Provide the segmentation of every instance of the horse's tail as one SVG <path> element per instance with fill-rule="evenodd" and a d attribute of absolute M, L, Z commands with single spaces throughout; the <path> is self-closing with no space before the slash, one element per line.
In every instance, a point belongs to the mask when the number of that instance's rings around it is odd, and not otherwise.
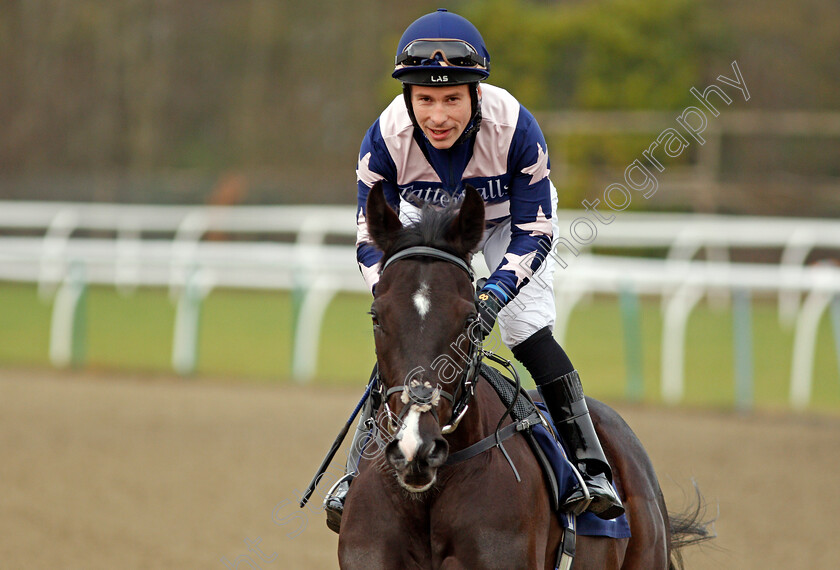
<path fill-rule="evenodd" d="M 702 543 L 717 537 L 714 528 L 714 523 L 716 519 L 707 517 L 707 505 L 695 481 L 694 486 L 696 495 L 690 506 L 684 511 L 677 513 L 668 513 L 671 535 L 669 549 L 670 553 L 669 570 L 684 569 L 681 548 Z"/>

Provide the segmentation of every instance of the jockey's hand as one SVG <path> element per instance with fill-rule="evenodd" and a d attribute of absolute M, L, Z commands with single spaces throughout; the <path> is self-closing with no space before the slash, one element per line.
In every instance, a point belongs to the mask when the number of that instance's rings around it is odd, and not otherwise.
<path fill-rule="evenodd" d="M 498 314 L 502 307 L 502 304 L 493 292 L 485 289 L 481 289 L 476 292 L 475 299 L 480 324 L 479 331 L 482 340 L 490 334 L 495 324 Z"/>

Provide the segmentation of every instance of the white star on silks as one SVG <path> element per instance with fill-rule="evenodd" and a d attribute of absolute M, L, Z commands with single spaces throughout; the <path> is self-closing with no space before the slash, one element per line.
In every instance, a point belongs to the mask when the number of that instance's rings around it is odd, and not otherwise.
<path fill-rule="evenodd" d="M 541 205 L 540 205 L 534 222 L 530 222 L 522 224 L 515 224 L 517 228 L 527 231 L 531 231 L 530 236 L 547 235 L 552 235 L 552 227 L 550 219 L 547 218 L 544 213 Z"/>
<path fill-rule="evenodd" d="M 363 157 L 360 156 L 358 161 L 356 170 L 357 180 L 362 180 L 361 176 L 362 172 L 369 172 L 369 161 L 372 153 L 368 153 Z"/>
<path fill-rule="evenodd" d="M 532 165 L 521 170 L 522 174 L 531 174 L 532 176 L 529 185 L 532 185 L 541 180 L 549 175 L 550 169 L 547 167 L 548 163 L 548 155 L 537 141 L 538 153 L 538 157 L 536 162 Z"/>
<path fill-rule="evenodd" d="M 514 272 L 517 277 L 517 288 L 525 278 L 530 278 L 533 273 L 530 265 L 536 255 L 536 251 L 521 255 L 519 255 L 512 253 L 506 253 L 504 259 L 509 262 L 499 268 L 502 270 L 509 270 Z"/>
<path fill-rule="evenodd" d="M 370 169 L 369 165 L 372 153 L 368 152 L 364 157 L 360 157 L 356 169 L 357 180 L 364 182 L 367 186 L 371 187 L 378 181 L 383 179 L 383 177 Z"/>

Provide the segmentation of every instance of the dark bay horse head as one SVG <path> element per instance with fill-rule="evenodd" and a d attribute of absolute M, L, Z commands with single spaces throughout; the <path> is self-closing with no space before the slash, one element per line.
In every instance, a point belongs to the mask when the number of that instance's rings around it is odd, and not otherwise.
<path fill-rule="evenodd" d="M 453 410 L 463 409 L 464 380 L 471 371 L 468 354 L 475 354 L 474 332 L 476 312 L 469 258 L 480 241 L 484 228 L 484 205 L 478 193 L 468 185 L 458 208 L 454 205 L 441 211 L 425 205 L 416 223 L 403 227 L 397 215 L 387 204 L 381 187 L 379 183 L 370 190 L 367 202 L 367 227 L 372 240 L 384 253 L 381 263 L 382 270 L 371 309 L 377 358 L 385 404 L 379 413 L 379 424 L 389 435 L 385 455 L 401 486 L 411 492 L 422 493 L 434 485 L 438 469 L 448 458 L 449 446 L 443 435 L 455 429 L 460 418 L 453 416 Z"/>

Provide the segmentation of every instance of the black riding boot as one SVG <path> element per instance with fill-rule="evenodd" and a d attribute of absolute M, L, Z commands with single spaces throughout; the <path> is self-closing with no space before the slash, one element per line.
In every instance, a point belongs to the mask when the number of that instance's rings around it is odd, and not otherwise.
<path fill-rule="evenodd" d="M 611 484 L 612 476 L 610 467 L 605 457 L 594 429 L 585 400 L 579 376 L 566 353 L 554 338 L 550 327 L 544 327 L 516 346 L 512 347 L 513 355 L 530 371 L 561 437 L 566 444 L 573 463 L 581 474 L 589 490 L 592 500 L 587 509 L 603 519 L 612 519 L 623 513 L 624 509 Z M 567 500 L 565 506 L 567 511 L 579 514 L 585 503 L 585 494 L 579 490 Z"/>
<path fill-rule="evenodd" d="M 350 484 L 355 477 L 355 473 L 350 472 L 341 477 L 330 489 L 327 494 L 324 501 L 324 507 L 327 518 L 326 523 L 329 529 L 337 533 L 340 533 L 340 525 L 343 512 L 344 504 Z"/>
<path fill-rule="evenodd" d="M 612 476 L 611 469 L 603 451 L 593 425 L 584 396 L 582 386 L 577 371 L 573 371 L 538 387 L 561 438 L 566 444 L 572 460 L 582 476 L 591 496 L 591 501 L 586 509 L 602 519 L 613 519 L 624 513 L 624 508 L 620 499 L 612 486 Z M 569 497 L 564 506 L 570 512 L 579 512 L 585 503 L 585 496 L 582 490 L 578 490 Z"/>
<path fill-rule="evenodd" d="M 362 439 L 370 434 L 370 426 L 368 421 L 374 414 L 372 398 L 368 398 L 362 409 L 360 419 L 355 431 L 348 454 L 348 458 L 344 475 L 329 489 L 324 500 L 324 507 L 327 517 L 327 527 L 339 534 L 345 500 L 352 481 L 358 473 L 358 467 L 361 456 L 363 443 Z"/>

